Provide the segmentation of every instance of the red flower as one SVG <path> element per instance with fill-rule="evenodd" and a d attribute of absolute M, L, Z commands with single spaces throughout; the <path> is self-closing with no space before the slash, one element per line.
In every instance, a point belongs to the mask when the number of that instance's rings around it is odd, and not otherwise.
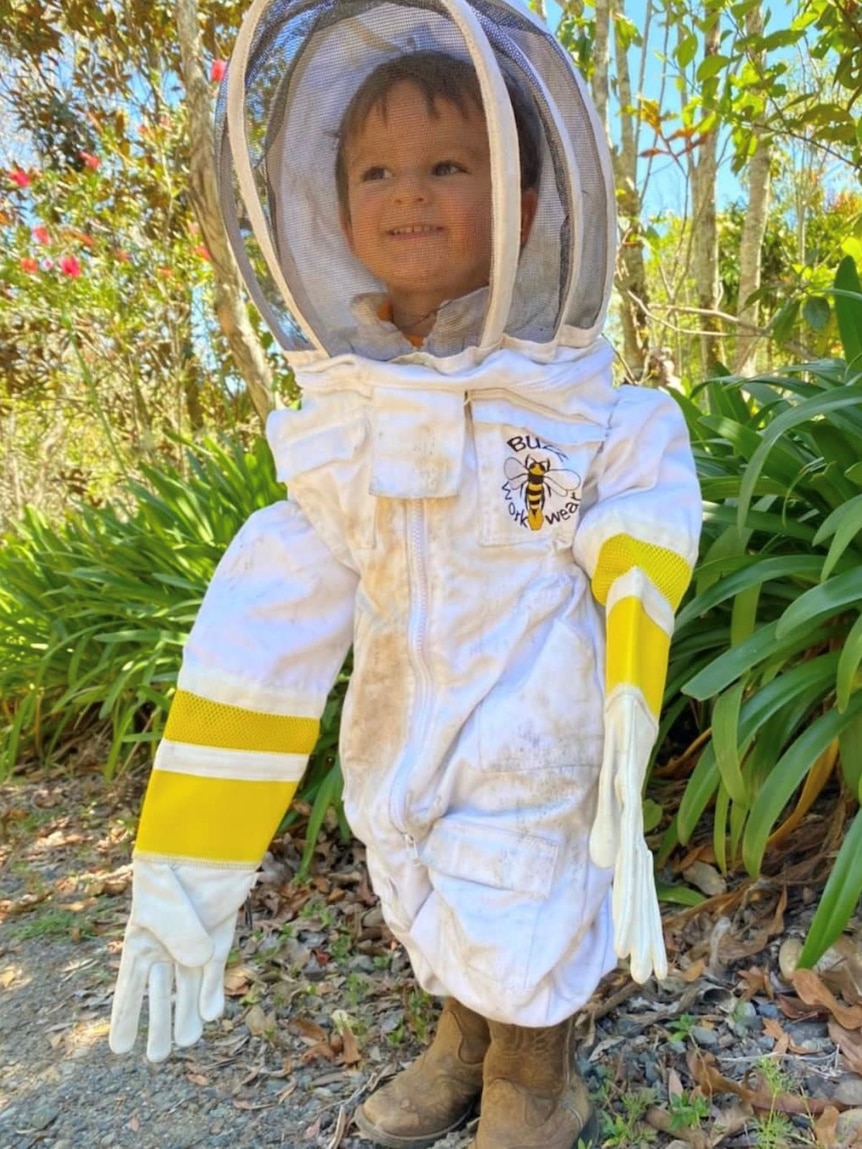
<path fill-rule="evenodd" d="M 209 251 L 205 245 L 198 245 L 193 248 L 193 252 L 200 258 L 207 261 L 211 261 L 211 256 Z"/>
<path fill-rule="evenodd" d="M 17 167 L 8 172 L 9 178 L 20 188 L 25 188 L 29 186 L 32 181 L 28 173 Z"/>
<path fill-rule="evenodd" d="M 219 59 L 212 60 L 210 76 L 213 82 L 221 82 L 225 74 L 227 67 L 226 61 Z"/>
<path fill-rule="evenodd" d="M 38 272 L 39 266 L 38 261 L 29 257 L 24 257 L 20 259 L 20 266 L 23 271 L 29 274 L 34 274 Z"/>
<path fill-rule="evenodd" d="M 96 171 L 100 165 L 100 159 L 93 154 L 85 151 L 80 151 L 79 155 L 86 167 Z"/>
<path fill-rule="evenodd" d="M 32 235 L 36 242 L 40 244 L 47 245 L 50 241 L 50 235 L 47 228 L 43 225 L 38 225 L 32 229 Z"/>
<path fill-rule="evenodd" d="M 63 256 L 59 262 L 59 267 L 62 273 L 73 278 L 79 278 L 82 274 L 82 267 L 78 260 L 73 256 Z"/>

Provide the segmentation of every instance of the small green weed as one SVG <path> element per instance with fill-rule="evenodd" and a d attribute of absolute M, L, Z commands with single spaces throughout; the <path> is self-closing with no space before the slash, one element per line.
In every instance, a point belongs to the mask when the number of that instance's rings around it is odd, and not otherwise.
<path fill-rule="evenodd" d="M 357 1009 L 364 1001 L 366 997 L 369 983 L 367 978 L 363 975 L 352 970 L 347 976 L 345 984 L 345 992 L 347 1000 L 352 1009 Z"/>
<path fill-rule="evenodd" d="M 602 1127 L 601 1142 L 603 1149 L 631 1149 L 636 1145 L 640 1146 L 655 1141 L 656 1131 L 643 1123 L 643 1118 L 655 1101 L 654 1091 L 650 1089 L 624 1091 L 618 1098 L 623 1112 L 614 1112 L 611 1107 L 608 1084 L 601 1091 L 599 1102 L 600 1118 Z"/>
<path fill-rule="evenodd" d="M 773 1108 L 759 1116 L 749 1127 L 752 1149 L 788 1149 L 795 1145 L 813 1145 L 813 1141 L 799 1130 L 785 1113 Z M 771 1056 L 762 1056 L 755 1064 L 755 1069 L 774 1100 L 782 1093 L 799 1093 L 799 1087 L 782 1066 L 778 1058 Z"/>
<path fill-rule="evenodd" d="M 437 1013 L 433 999 L 426 993 L 418 989 L 414 989 L 408 993 L 405 1003 L 404 1011 L 406 1024 L 409 1029 L 423 1045 L 427 1042 L 430 1030 L 436 1021 Z"/>
<path fill-rule="evenodd" d="M 692 1015 L 688 1013 L 684 1013 L 668 1022 L 667 1029 L 668 1036 L 671 1041 L 675 1041 L 683 1043 L 690 1039 L 692 1030 L 697 1023 L 696 1018 Z"/>
<path fill-rule="evenodd" d="M 33 914 L 13 927 L 12 932 L 18 942 L 38 938 L 50 938 L 91 936 L 93 931 L 92 923 L 85 916 L 78 912 L 56 908 L 48 908 L 37 914 Z"/>
<path fill-rule="evenodd" d="M 699 1127 L 709 1114 L 710 1106 L 708 1099 L 702 1095 L 689 1093 L 683 1089 L 681 1093 L 671 1098 L 669 1103 L 670 1125 L 671 1131 L 676 1132 L 682 1129 L 694 1129 Z"/>

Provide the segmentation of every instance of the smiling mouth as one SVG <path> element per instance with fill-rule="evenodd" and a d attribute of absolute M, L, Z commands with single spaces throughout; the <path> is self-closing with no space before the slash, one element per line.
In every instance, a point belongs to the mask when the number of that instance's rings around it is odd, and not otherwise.
<path fill-rule="evenodd" d="M 387 234 L 394 236 L 427 235 L 439 233 L 442 229 L 433 225 L 409 225 L 393 228 L 388 230 Z"/>

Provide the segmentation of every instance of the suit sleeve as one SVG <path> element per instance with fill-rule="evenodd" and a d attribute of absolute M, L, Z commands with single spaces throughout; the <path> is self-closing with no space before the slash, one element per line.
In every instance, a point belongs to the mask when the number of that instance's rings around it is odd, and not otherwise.
<path fill-rule="evenodd" d="M 236 536 L 216 570 L 186 644 L 176 692 L 146 794 L 136 846 L 136 856 L 156 860 L 245 867 L 259 863 L 297 787 L 316 741 L 323 707 L 352 640 L 356 575 L 336 560 L 296 503 L 286 500 L 255 513 Z"/>
<path fill-rule="evenodd" d="M 605 606 L 607 635 L 605 682 L 609 701 L 618 690 L 639 693 L 652 714 L 658 717 L 665 683 L 673 616 L 688 585 L 696 558 L 702 517 L 702 501 L 685 422 L 675 402 L 663 392 L 626 386 L 619 389 L 619 398 L 597 466 L 593 496 L 575 538 L 576 558 L 588 573 L 596 599 Z"/>

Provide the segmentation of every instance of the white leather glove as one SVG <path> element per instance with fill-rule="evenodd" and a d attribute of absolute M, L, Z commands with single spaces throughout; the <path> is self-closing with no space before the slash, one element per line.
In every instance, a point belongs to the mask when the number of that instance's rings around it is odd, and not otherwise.
<path fill-rule="evenodd" d="M 179 1047 L 191 1045 L 201 1036 L 204 1023 L 220 1016 L 224 1008 L 224 971 L 234 935 L 237 914 L 257 876 L 252 870 L 136 859 L 133 864 L 132 910 L 126 930 L 119 973 L 114 995 L 109 1042 L 114 1053 L 127 1053 L 134 1046 L 145 992 L 149 994 L 148 1059 L 154 1062 L 165 1060 L 171 1052 L 172 987 L 176 990 L 173 1039 Z"/>
<path fill-rule="evenodd" d="M 644 839 L 642 796 L 643 783 L 657 731 L 657 723 L 637 689 L 624 687 L 615 690 L 607 701 L 605 709 L 605 744 L 599 783 L 597 810 L 590 837 L 590 855 L 597 866 L 614 868 L 612 907 L 616 955 L 621 958 L 630 957 L 631 976 L 639 983 L 644 983 L 653 972 L 659 979 L 667 976 L 667 960 L 653 870 L 653 857 Z"/>

